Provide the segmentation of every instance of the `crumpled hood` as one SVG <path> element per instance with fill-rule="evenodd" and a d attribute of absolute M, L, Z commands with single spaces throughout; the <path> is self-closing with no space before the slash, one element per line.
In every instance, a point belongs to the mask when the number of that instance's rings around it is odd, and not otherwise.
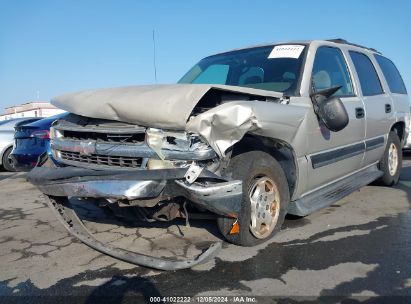
<path fill-rule="evenodd" d="M 220 85 L 192 84 L 174 84 L 170 85 L 159 85 L 131 86 L 96 90 L 67 94 L 56 97 L 51 100 L 52 105 L 72 113 L 88 117 L 122 121 L 145 126 L 170 129 L 185 129 L 186 124 L 191 113 L 196 105 L 207 92 L 212 89 L 216 89 L 231 92 L 250 94 L 254 95 L 280 98 L 282 93 L 243 87 Z"/>

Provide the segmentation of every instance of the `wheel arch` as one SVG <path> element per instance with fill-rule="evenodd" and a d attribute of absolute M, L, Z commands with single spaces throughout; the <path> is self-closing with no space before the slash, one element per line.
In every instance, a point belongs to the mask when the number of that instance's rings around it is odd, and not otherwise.
<path fill-rule="evenodd" d="M 0 152 L 0 165 L 3 165 L 3 158 L 4 154 L 8 149 L 13 148 L 13 144 L 10 144 L 4 147 L 3 148 Z"/>
<path fill-rule="evenodd" d="M 394 123 L 391 128 L 390 131 L 394 131 L 397 134 L 400 139 L 401 143 L 404 143 L 405 139 L 406 141 L 405 134 L 405 122 L 403 121 L 399 121 L 395 123 Z"/>
<path fill-rule="evenodd" d="M 269 154 L 278 161 L 286 177 L 289 189 L 290 197 L 292 197 L 297 187 L 297 174 L 298 170 L 297 159 L 293 148 L 286 142 L 282 140 L 251 134 L 247 134 L 231 148 L 231 157 L 240 154 L 251 151 L 262 151 Z"/>

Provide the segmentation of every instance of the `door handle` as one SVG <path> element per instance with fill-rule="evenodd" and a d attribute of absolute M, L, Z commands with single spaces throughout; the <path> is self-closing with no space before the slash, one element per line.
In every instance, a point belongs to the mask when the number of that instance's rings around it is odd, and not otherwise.
<path fill-rule="evenodd" d="M 385 104 L 385 113 L 390 113 L 391 111 L 391 105 L 389 104 Z"/>
<path fill-rule="evenodd" d="M 356 108 L 355 107 L 355 111 L 356 117 L 357 119 L 361 119 L 364 118 L 365 114 L 364 109 L 360 107 Z"/>

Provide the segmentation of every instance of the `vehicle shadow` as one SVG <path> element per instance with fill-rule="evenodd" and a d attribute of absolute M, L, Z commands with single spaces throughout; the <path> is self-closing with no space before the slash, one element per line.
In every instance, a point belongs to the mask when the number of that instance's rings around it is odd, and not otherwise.
<path fill-rule="evenodd" d="M 0 181 L 10 178 L 13 179 L 13 178 L 17 178 L 22 176 L 21 172 L 8 172 L 10 171 L 1 170 L 0 173 Z"/>
<path fill-rule="evenodd" d="M 143 277 L 138 277 L 130 278 L 123 276 L 113 276 L 109 281 L 95 288 L 87 297 L 84 303 L 99 303 L 103 304 L 110 303 L 139 303 L 143 302 L 147 303 L 160 302 L 162 297 L 162 296 L 152 281 Z"/>
<path fill-rule="evenodd" d="M 406 160 L 411 160 L 411 150 L 405 150 L 401 151 L 403 152 L 403 159 Z"/>
<path fill-rule="evenodd" d="M 400 178 L 398 184 L 393 187 L 399 189 L 400 189 L 407 193 L 408 203 L 409 201 L 410 207 L 411 205 L 411 161 L 411 151 L 407 152 L 403 151 L 403 166 L 401 170 Z M 404 163 L 405 160 L 405 165 Z"/>
<path fill-rule="evenodd" d="M 221 290 L 223 294 L 232 291 L 248 294 L 252 294 L 254 290 L 247 283 L 265 279 L 261 284 L 267 284 L 266 292 L 279 296 L 287 294 L 287 290 L 292 290 L 294 278 L 289 276 L 295 272 L 301 278 L 298 282 L 303 288 L 305 283 L 314 287 L 311 299 L 298 298 L 294 301 L 287 299 L 276 303 L 380 303 L 406 303 L 411 293 L 408 281 L 411 276 L 407 262 L 409 261 L 411 211 L 409 211 L 411 204 L 411 162 L 406 162 L 403 169 L 400 182 L 395 188 L 401 189 L 400 194 L 406 193 L 407 201 L 397 205 L 399 213 L 384 213 L 390 209 L 389 201 L 384 205 L 380 205 L 381 211 L 376 218 L 359 223 L 351 222 L 347 216 L 347 225 L 332 227 L 327 227 L 307 237 L 298 233 L 295 238 L 271 242 L 265 247 L 258 250 L 256 254 L 248 255 L 246 248 L 241 254 L 245 259 L 232 260 L 217 256 L 214 264 L 205 270 L 188 269 L 171 272 L 160 272 L 152 276 L 147 274 L 152 270 L 135 268 L 120 271 L 109 267 L 87 271 L 87 277 L 82 273 L 70 281 L 62 280 L 51 288 L 73 288 L 73 282 L 93 278 L 111 278 L 99 287 L 77 286 L 73 290 L 82 294 L 87 290 L 87 303 L 99 302 L 104 303 L 131 303 L 150 302 L 150 297 L 192 295 Z M 343 216 L 374 208 L 371 201 L 361 203 L 363 193 L 354 199 L 364 206 L 363 210 L 354 208 L 348 213 L 333 210 Z M 285 225 L 296 225 L 298 232 L 310 227 L 308 218 L 286 220 Z M 355 298 L 354 294 L 360 294 L 365 291 L 369 294 L 400 297 L 394 298 L 384 298 L 380 301 L 372 295 L 368 301 L 366 295 Z M 193 226 L 197 223 L 202 229 L 204 222 L 209 222 L 210 226 L 215 227 L 215 222 L 194 220 L 189 222 Z M 366 270 L 363 275 L 354 273 L 350 275 L 344 274 L 346 268 L 350 272 L 357 268 Z M 171 225 L 175 222 L 185 225 L 184 219 L 166 223 L 155 223 L 159 227 Z M 128 227 L 134 228 L 139 227 L 135 222 L 127 226 L 127 221 L 113 219 Z M 85 212 L 84 202 L 79 208 L 81 215 Z M 329 215 L 321 214 L 314 219 L 319 220 Z M 100 210 L 103 214 L 99 220 L 105 222 L 104 211 Z M 355 208 L 356 201 L 352 201 L 348 204 Z M 336 285 L 326 282 L 336 279 Z M 309 283 L 317 279 L 319 283 Z M 230 251 L 231 247 L 222 249 Z M 388 187 L 386 191 L 394 191 Z"/>

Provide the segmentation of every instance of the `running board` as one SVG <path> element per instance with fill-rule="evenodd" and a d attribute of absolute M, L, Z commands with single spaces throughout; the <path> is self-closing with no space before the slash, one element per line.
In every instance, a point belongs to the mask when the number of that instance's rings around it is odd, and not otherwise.
<path fill-rule="evenodd" d="M 288 213 L 294 215 L 301 216 L 305 216 L 318 210 L 328 206 L 336 202 L 355 191 L 364 186 L 367 185 L 383 175 L 383 172 L 379 170 L 375 165 L 368 168 L 318 190 L 292 202 L 289 203 Z"/>
<path fill-rule="evenodd" d="M 134 264 L 161 270 L 174 270 L 190 268 L 198 264 L 204 263 L 210 259 L 220 250 L 222 246 L 221 242 L 213 243 L 209 248 L 194 259 L 188 260 L 175 260 L 155 257 L 112 246 L 101 242 L 95 238 L 78 217 L 67 197 L 57 197 L 47 196 L 47 203 L 54 212 L 57 217 L 70 234 L 74 236 L 87 245 L 98 251 L 106 254 L 118 259 Z"/>

